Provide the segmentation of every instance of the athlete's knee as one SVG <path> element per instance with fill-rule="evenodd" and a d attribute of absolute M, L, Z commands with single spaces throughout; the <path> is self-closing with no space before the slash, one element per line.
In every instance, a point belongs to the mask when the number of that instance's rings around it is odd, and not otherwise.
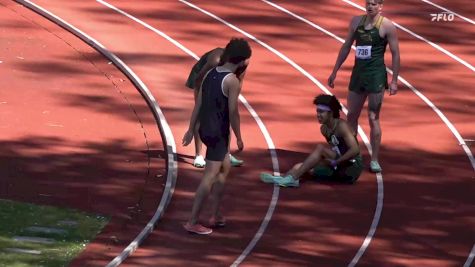
<path fill-rule="evenodd" d="M 318 144 L 315 149 L 314 148 L 313 154 L 316 153 L 320 153 L 324 150 L 325 146 L 321 144 Z"/>
<path fill-rule="evenodd" d="M 317 157 L 320 157 L 325 147 L 323 146 L 325 145 L 319 144 L 318 144 L 314 150 L 314 151 L 308 156 L 313 158 Z"/>
<path fill-rule="evenodd" d="M 229 153 L 225 155 L 223 160 L 222 163 L 220 171 L 220 173 L 227 173 L 225 174 L 229 173 L 231 166 L 230 158 L 230 154 Z"/>
<path fill-rule="evenodd" d="M 369 123 L 371 127 L 378 127 L 380 126 L 379 113 L 374 112 L 370 111 L 368 115 L 368 117 Z"/>
<path fill-rule="evenodd" d="M 211 190 L 212 186 L 216 180 L 216 174 L 215 176 L 211 175 L 208 174 L 208 175 L 205 174 L 199 186 L 199 187 L 208 192 Z"/>

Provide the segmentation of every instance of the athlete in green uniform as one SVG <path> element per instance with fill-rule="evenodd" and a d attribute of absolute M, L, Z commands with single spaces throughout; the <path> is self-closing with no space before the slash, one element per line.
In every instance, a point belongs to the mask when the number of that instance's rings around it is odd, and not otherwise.
<path fill-rule="evenodd" d="M 319 95 L 313 102 L 316 106 L 317 118 L 321 126 L 321 132 L 330 146 L 330 148 L 320 143 L 309 156 L 301 163 L 295 164 L 292 169 L 287 172 L 285 176 L 276 176 L 266 173 L 261 173 L 260 177 L 263 182 L 268 183 L 274 183 L 284 187 L 298 187 L 301 176 L 310 171 L 311 174 L 318 179 L 322 179 L 347 183 L 354 183 L 359 177 L 363 169 L 362 159 L 359 153 L 359 148 L 354 131 L 349 126 L 346 121 L 340 119 L 340 115 L 341 105 L 335 96 L 325 95 Z"/>
<path fill-rule="evenodd" d="M 370 165 L 370 170 L 374 172 L 381 172 L 382 169 L 379 163 L 379 152 L 382 134 L 379 119 L 385 89 L 389 89 L 389 94 L 394 96 L 397 92 L 397 82 L 400 64 L 399 45 L 395 26 L 391 21 L 381 15 L 384 0 L 366 0 L 366 15 L 353 17 L 349 27 L 349 32 L 344 43 L 339 52 L 333 71 L 328 79 L 328 85 L 333 88 L 335 79 L 338 71 L 350 52 L 354 40 L 356 46 L 355 61 L 349 85 L 349 92 L 347 100 L 348 110 L 348 122 L 355 132 L 357 129 L 359 117 L 367 97 L 368 99 L 368 114 L 371 131 L 370 134 L 370 140 L 372 148 L 372 153 Z M 388 85 L 386 69 L 384 61 L 384 54 L 388 43 L 392 56 L 392 68 L 393 74 L 391 83 Z"/>

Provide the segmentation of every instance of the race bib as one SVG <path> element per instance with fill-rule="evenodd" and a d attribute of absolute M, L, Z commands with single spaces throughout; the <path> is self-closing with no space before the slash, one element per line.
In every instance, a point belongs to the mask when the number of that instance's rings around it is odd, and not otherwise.
<path fill-rule="evenodd" d="M 371 59 L 371 50 L 372 46 L 357 46 L 356 49 L 356 58 L 361 59 Z"/>

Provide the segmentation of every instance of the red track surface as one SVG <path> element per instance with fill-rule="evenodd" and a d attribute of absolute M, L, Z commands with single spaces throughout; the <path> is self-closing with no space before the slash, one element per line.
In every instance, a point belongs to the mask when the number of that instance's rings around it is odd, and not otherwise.
<path fill-rule="evenodd" d="M 40 53 L 16 31 L 10 31 L 12 43 L 9 53 L 15 59 L 14 49 L 22 49 L 38 58 L 18 69 L 3 58 L 2 71 L 10 71 L 8 85 L 18 81 L 17 89 L 0 94 L 6 100 L 9 117 L 2 116 L 2 125 L 9 125 L 4 136 L 8 164 L 29 170 L 27 174 L 10 168 L 5 184 L 17 182 L 2 196 L 45 203 L 46 199 L 29 199 L 30 190 L 18 185 L 18 176 L 30 183 L 41 181 L 71 188 L 54 191 L 64 205 L 115 215 L 135 203 L 138 191 L 147 175 L 147 150 L 140 125 L 124 98 L 134 107 L 143 124 L 152 150 L 162 150 L 152 116 L 141 97 L 127 81 L 115 86 L 101 73 L 109 73 L 119 80 L 123 76 L 93 51 L 73 37 L 36 15 L 8 1 L 1 1 L 10 8 L 2 10 L 10 30 L 19 18 L 11 10 L 24 14 L 23 22 L 33 20 L 49 31 L 31 24 L 25 31 L 35 33 L 40 43 L 55 44 L 59 48 Z M 386 98 L 382 118 L 384 134 L 381 155 L 384 172 L 384 204 L 382 216 L 374 238 L 358 266 L 462 266 L 474 243 L 475 229 L 474 172 L 467 157 L 452 134 L 438 116 L 410 90 L 401 85 L 399 96 Z M 176 188 L 172 201 L 158 227 L 135 254 L 125 261 L 125 266 L 230 266 L 253 237 L 265 215 L 272 195 L 272 188 L 258 181 L 258 172 L 273 170 L 265 139 L 250 115 L 241 107 L 245 151 L 240 155 L 246 162 L 245 167 L 232 170 L 224 203 L 230 226 L 205 237 L 187 235 L 180 226 L 189 216 L 193 196 L 202 172 L 190 167 L 192 147 L 178 147 L 179 172 Z M 265 234 L 242 266 L 346 266 L 360 247 L 370 227 L 376 204 L 377 185 L 374 175 L 365 172 L 355 186 L 306 182 L 297 190 L 281 190 L 277 209 Z M 168 41 L 142 26 L 94 1 L 41 1 L 35 2 L 97 39 L 117 55 L 137 73 L 153 93 L 164 112 L 178 144 L 187 126 L 192 104 L 192 93 L 182 85 L 194 59 Z M 257 43 L 252 42 L 253 56 L 244 87 L 243 94 L 263 120 L 276 146 L 281 170 L 285 171 L 322 140 L 310 100 L 321 91 L 309 80 L 281 59 Z M 199 0 L 196 4 L 250 33 L 289 57 L 323 83 L 329 75 L 341 43 L 325 34 L 259 1 L 242 1 L 224 4 Z M 440 108 L 464 138 L 475 139 L 475 128 L 469 107 L 475 102 L 474 73 L 436 49 L 399 30 L 402 61 L 401 75 Z M 224 46 L 231 36 L 241 36 L 237 32 L 215 20 L 177 1 L 112 1 L 119 7 L 167 34 L 198 55 L 216 46 Z M 412 11 L 407 11 L 408 1 L 386 3 L 388 17 L 456 54 L 471 64 L 475 64 L 470 37 L 475 27 L 458 20 L 452 26 L 444 25 L 435 33 L 429 15 L 433 8 L 423 3 L 411 3 Z M 279 2 L 285 7 L 341 37 L 346 35 L 349 18 L 361 12 L 341 1 L 323 1 L 317 6 L 314 1 Z M 119 247 L 106 255 L 94 249 L 104 243 L 100 238 L 77 260 L 77 266 L 102 266 L 110 260 Z M 344 102 L 352 60 L 351 56 L 339 74 L 334 94 Z M 58 173 L 49 161 L 35 160 L 46 153 L 54 159 L 69 156 L 68 167 L 52 180 L 51 173 Z M 55 123 L 70 123 L 71 127 L 45 128 L 42 110 L 59 110 Z M 83 183 L 89 186 L 89 195 L 98 197 L 87 203 L 76 203 Z M 145 199 L 156 204 L 160 193 L 160 182 L 154 181 L 153 194 Z M 152 156 L 151 173 L 163 167 L 163 163 Z M 366 113 L 359 122 L 368 134 Z M 100 152 L 91 154 L 80 149 L 92 147 Z M 74 50 L 85 51 L 88 59 L 84 60 Z M 69 47 L 48 31 L 68 40 Z M 81 127 L 83 116 L 92 124 Z M 98 160 L 97 153 L 104 164 L 88 164 Z M 120 234 L 132 235 L 132 231 L 126 230 Z M 414 9 L 422 16 L 411 16 Z M 88 160 L 84 161 L 81 153 L 86 153 Z M 92 175 L 105 178 L 91 180 Z M 104 203 L 94 207 L 90 203 Z M 121 163 L 132 157 L 132 162 Z"/>
<path fill-rule="evenodd" d="M 128 80 L 96 52 L 72 35 L 41 17 L 10 1 L 2 1 L 0 10 L 2 19 L 1 63 L 0 120 L 2 132 L 0 142 L 1 186 L 0 197 L 16 200 L 78 209 L 111 217 L 110 223 L 77 261 L 84 259 L 91 263 L 101 259 L 108 261 L 122 250 L 137 234 L 155 211 L 162 191 L 162 180 L 155 178 L 158 173 L 164 174 L 164 161 L 154 152 L 163 150 L 161 139 L 155 121 L 142 97 Z"/>

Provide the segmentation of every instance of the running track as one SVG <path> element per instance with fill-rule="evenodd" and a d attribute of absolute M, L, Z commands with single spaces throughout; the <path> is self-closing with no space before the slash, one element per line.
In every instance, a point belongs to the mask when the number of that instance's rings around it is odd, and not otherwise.
<path fill-rule="evenodd" d="M 441 118 L 405 85 L 401 84 L 398 96 L 386 98 L 382 118 L 384 134 L 381 155 L 384 169 L 383 178 L 379 183 L 375 175 L 365 172 L 355 186 L 306 182 L 298 189 L 279 190 L 277 207 L 262 237 L 246 258 L 239 258 L 244 266 L 346 266 L 351 262 L 366 266 L 469 266 L 475 240 L 474 169 L 466 152 Z M 198 1 L 193 3 L 239 28 L 241 33 L 208 15 L 179 1 L 111 1 L 110 3 L 177 41 L 195 55 L 201 55 L 212 47 L 224 45 L 231 36 L 241 36 L 244 30 L 262 43 L 251 41 L 253 56 L 242 94 L 261 118 L 276 148 L 280 171 L 284 171 L 303 157 L 318 142 L 322 142 L 311 103 L 312 97 L 322 92 L 315 82 L 277 55 L 276 51 L 299 66 L 315 80 L 325 83 L 341 43 L 332 37 L 262 1 L 241 1 L 220 6 L 212 1 Z M 246 167 L 232 170 L 224 203 L 230 225 L 208 237 L 195 237 L 184 233 L 181 226 L 189 214 L 194 191 L 200 179 L 200 172 L 190 166 L 192 148 L 177 146 L 178 176 L 172 200 L 156 229 L 133 255 L 124 261 L 124 266 L 226 266 L 235 263 L 258 230 L 277 190 L 258 181 L 258 172 L 274 170 L 268 144 L 255 120 L 242 105 L 241 111 L 245 150 L 240 156 L 246 161 Z M 150 29 L 96 1 L 35 1 L 40 5 L 99 41 L 126 63 L 149 88 L 163 111 L 177 143 L 186 129 L 192 103 L 192 95 L 182 84 L 195 58 Z M 470 69 L 406 32 L 399 31 L 402 60 L 401 75 L 435 105 L 453 125 L 463 139 L 475 139 L 472 115 L 469 110 L 475 101 L 474 74 Z M 87 93 L 93 83 L 98 88 L 111 79 L 75 77 L 78 62 L 70 57 L 49 54 L 50 58 L 37 59 L 48 62 L 64 58 L 62 72 L 71 72 L 56 78 L 79 85 L 64 88 L 68 94 L 78 97 L 73 102 L 91 102 L 80 106 L 84 110 L 94 110 L 91 121 L 101 129 L 101 133 L 87 133 L 79 127 L 61 135 L 66 136 L 76 133 L 76 137 L 63 142 L 70 145 L 90 137 L 102 145 L 119 133 L 133 133 L 117 123 L 139 124 L 132 114 L 149 124 L 140 133 L 126 137 L 133 142 L 144 142 L 144 130 L 150 137 L 149 149 L 125 148 L 114 142 L 104 149 L 104 165 L 111 163 L 110 169 L 125 177 L 133 176 L 113 166 L 115 151 L 130 151 L 143 157 L 130 162 L 152 162 L 145 166 L 130 166 L 129 170 L 155 172 L 166 165 L 156 155 L 164 151 L 153 119 L 139 93 L 122 77 L 129 96 L 140 109 L 135 113 L 110 103 L 95 106 L 96 92 Z M 461 20 L 445 23 L 430 22 L 429 14 L 439 10 L 422 2 L 411 2 L 411 10 L 407 10 L 408 0 L 385 5 L 385 14 L 401 25 L 441 46 L 469 64 L 475 65 L 472 40 L 474 26 Z M 313 1 L 275 2 L 340 37 L 345 35 L 349 18 L 361 11 L 343 1 L 327 1 L 318 6 Z M 38 38 L 51 38 L 51 31 L 68 40 L 69 46 L 58 45 L 57 54 L 63 49 L 85 51 L 103 71 L 121 74 L 90 48 L 55 25 L 10 1 L 0 1 L 11 32 L 18 16 L 12 15 L 12 11 L 23 14 L 23 21 L 33 20 L 39 25 Z M 109 253 L 93 252 L 105 242 L 99 238 L 72 265 L 104 266 L 121 251 L 118 244 Z M 337 78 L 336 89 L 331 92 L 344 101 L 352 60 L 350 56 Z M 16 103 L 4 124 L 14 129 L 15 121 L 36 121 L 21 117 L 22 103 Z M 48 81 L 22 76 L 25 89 L 52 87 Z M 61 71 L 38 63 L 26 71 L 47 77 Z M 384 204 L 374 237 L 367 238 L 383 192 Z M 35 100 L 40 97 L 44 106 L 57 106 L 58 95 L 39 94 L 36 89 Z M 472 14 L 469 6 L 452 1 L 446 7 L 465 16 Z M 70 204 L 84 209 L 114 214 L 110 206 Z M 147 187 L 155 192 L 145 198 L 157 205 L 162 189 L 158 183 Z M 23 131 L 7 129 L 7 140 L 21 140 Z M 27 199 L 20 186 L 18 190 L 8 190 L 5 195 L 18 199 Z M 4 95 L 6 99 L 29 99 L 16 90 Z M 131 204 L 109 199 L 101 201 L 122 209 Z M 125 198 L 135 193 L 115 190 L 113 186 L 107 190 Z M 63 111 L 62 116 L 78 121 L 77 111 Z M 36 161 L 24 165 L 37 176 Z M 364 113 L 360 122 L 365 133 L 369 130 Z M 88 173 L 104 173 L 99 168 L 85 167 Z M 41 55 L 34 46 L 26 46 L 32 55 Z M 131 236 L 138 230 L 113 231 Z M 71 204 L 79 195 L 68 194 Z M 365 239 L 370 242 L 367 247 L 361 245 Z M 473 153 L 473 147 L 467 142 L 469 152 Z M 361 258 L 355 258 L 358 252 L 364 252 Z M 58 147 L 58 155 L 66 153 Z M 150 205 L 147 214 L 154 213 Z M 89 176 L 79 171 L 78 176 Z M 55 171 L 46 169 L 43 174 Z M 366 148 L 363 153 L 368 160 Z"/>

